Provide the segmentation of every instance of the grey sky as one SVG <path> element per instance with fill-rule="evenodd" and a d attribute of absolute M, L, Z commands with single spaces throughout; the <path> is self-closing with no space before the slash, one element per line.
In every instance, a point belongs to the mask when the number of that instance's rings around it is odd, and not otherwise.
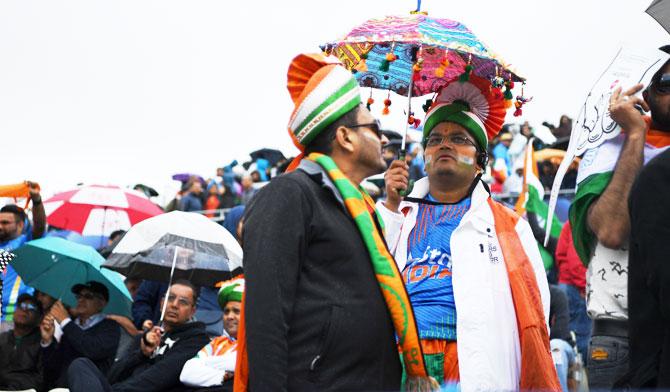
<path fill-rule="evenodd" d="M 404 15 L 417 5 L 414 1 L 385 0 L 295 1 L 207 1 L 81 0 L 77 1 L 7 0 L 0 3 L 0 130 L 3 142 L 0 157 L 0 185 L 30 178 L 42 183 L 47 194 L 73 187 L 77 182 L 128 185 L 143 181 L 164 190 L 174 172 L 195 172 L 207 177 L 214 174 L 214 168 L 235 159 L 244 160 L 248 152 L 261 147 L 281 148 L 288 155 L 296 154 L 285 129 L 292 107 L 285 85 L 287 64 L 299 52 L 318 51 L 318 44 L 337 38 L 368 18 L 394 14 Z M 670 42 L 670 36 L 643 12 L 650 0 L 519 0 L 504 2 L 492 0 L 451 1 L 423 0 L 423 8 L 432 16 L 453 19 L 466 24 L 477 36 L 528 79 L 526 94 L 536 98 L 524 108 L 525 118 L 537 125 L 545 119 L 555 123 L 563 112 L 575 116 L 587 90 L 623 42 L 656 47 Z M 402 102 L 397 98 L 392 107 L 396 115 L 384 119 L 385 125 L 402 127 Z M 374 114 L 380 115 L 381 103 Z"/>

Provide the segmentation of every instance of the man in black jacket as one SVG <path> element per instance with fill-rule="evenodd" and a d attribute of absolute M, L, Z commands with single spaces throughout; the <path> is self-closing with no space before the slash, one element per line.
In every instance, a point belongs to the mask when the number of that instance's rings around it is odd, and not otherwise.
<path fill-rule="evenodd" d="M 293 172 L 275 178 L 259 192 L 247 208 L 243 236 L 246 291 L 244 324 L 248 356 L 248 385 L 250 391 L 341 390 L 400 390 L 401 369 L 392 320 L 375 276 L 367 248 L 336 187 L 322 167 L 305 158 Z M 289 88 L 297 107 L 290 126 L 296 141 L 302 145 L 305 153 L 318 152 L 329 156 L 353 184 L 358 184 L 365 178 L 385 170 L 386 166 L 380 152 L 387 140 L 369 111 L 360 104 L 360 96 L 355 81 L 349 82 L 351 74 L 342 67 L 318 62 L 316 56 L 302 55 L 295 58 L 289 70 Z M 309 69 L 313 73 L 292 79 L 291 72 Z M 317 112 L 311 121 L 302 115 Z M 354 91 L 349 95 L 343 91 L 348 85 Z"/>
<path fill-rule="evenodd" d="M 171 285 L 167 299 L 168 303 L 162 326 L 152 326 L 139 338 L 135 347 L 123 358 L 113 365 L 106 378 L 89 360 L 82 358 L 73 362 L 68 371 L 69 389 L 74 392 L 121 391 L 125 392 L 138 391 L 159 391 L 178 390 L 183 387 L 179 380 L 179 376 L 185 363 L 209 342 L 203 323 L 191 321 L 195 313 L 198 293 L 197 288 L 187 281 L 179 280 Z"/>
<path fill-rule="evenodd" d="M 118 325 L 115 321 L 107 319 L 102 312 L 109 299 L 109 291 L 103 284 L 95 281 L 90 281 L 84 284 L 78 284 L 72 287 L 72 291 L 77 298 L 77 306 L 71 311 L 78 316 L 72 319 L 63 305 L 60 301 L 56 301 L 42 321 L 40 328 L 45 382 L 47 389 L 59 387 L 67 387 L 67 370 L 70 364 L 77 358 L 83 357 L 91 360 L 102 372 L 106 372 L 113 362 L 120 336 L 120 330 Z M 58 343 L 54 337 L 56 322 L 64 332 Z"/>
<path fill-rule="evenodd" d="M 40 350 L 40 335 L 39 326 L 42 315 L 40 303 L 32 296 L 28 294 L 23 294 L 17 298 L 14 314 L 14 329 L 0 334 L 0 390 L 11 390 L 42 389 L 42 364 Z"/>

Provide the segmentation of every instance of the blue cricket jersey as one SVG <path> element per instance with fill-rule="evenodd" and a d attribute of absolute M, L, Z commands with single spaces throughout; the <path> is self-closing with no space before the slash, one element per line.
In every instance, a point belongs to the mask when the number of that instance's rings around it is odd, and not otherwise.
<path fill-rule="evenodd" d="M 452 282 L 452 269 L 450 240 L 452 234 L 469 208 L 471 199 L 467 198 L 455 204 L 419 204 L 416 223 L 408 238 L 408 249 L 407 264 L 403 272 L 403 277 L 414 311 L 420 338 L 425 339 L 456 340 L 456 312 Z M 429 194 L 426 200 L 435 201 Z"/>

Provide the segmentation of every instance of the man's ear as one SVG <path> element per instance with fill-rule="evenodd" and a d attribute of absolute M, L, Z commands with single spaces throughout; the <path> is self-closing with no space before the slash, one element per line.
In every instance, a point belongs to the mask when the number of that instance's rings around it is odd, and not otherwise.
<path fill-rule="evenodd" d="M 335 135 L 335 142 L 340 149 L 348 152 L 353 154 L 354 149 L 354 145 L 352 141 L 354 132 L 350 129 L 343 126 L 337 128 Z"/>
<path fill-rule="evenodd" d="M 646 88 L 642 91 L 642 95 L 643 99 L 648 106 L 649 104 L 649 93 L 648 88 Z"/>

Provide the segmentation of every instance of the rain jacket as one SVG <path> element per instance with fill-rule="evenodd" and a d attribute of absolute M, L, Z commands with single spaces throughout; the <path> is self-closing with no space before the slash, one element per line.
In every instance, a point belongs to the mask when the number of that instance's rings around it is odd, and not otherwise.
<path fill-rule="evenodd" d="M 542 304 L 536 304 L 543 314 L 543 320 L 536 320 L 534 327 L 517 316 L 512 291 L 522 291 L 533 284 L 519 284 L 519 278 L 512 280 L 510 266 L 512 256 L 508 262 L 502 252 L 511 257 L 510 249 L 502 249 L 497 231 L 503 219 L 493 219 L 505 208 L 490 200 L 490 195 L 482 182 L 478 182 L 471 195 L 471 207 L 451 236 L 453 286 L 457 317 L 457 329 L 458 355 L 461 389 L 465 391 L 480 390 L 516 390 L 531 386 L 547 390 L 559 388 L 549 350 L 547 333 L 550 299 L 547 281 L 541 257 L 529 225 L 524 219 L 518 219 L 513 227 L 512 235 L 505 238 L 506 244 L 515 233 L 531 266 L 524 266 L 536 280 Z M 388 210 L 381 201 L 376 204 L 386 228 L 386 241 L 401 271 L 406 267 L 409 236 L 417 220 L 418 203 L 410 201 L 402 201 L 398 213 Z M 423 199 L 428 193 L 428 179 L 424 178 L 416 182 L 410 198 Z M 536 353 L 541 362 L 549 365 L 538 371 L 542 366 L 534 363 Z M 520 328 L 523 332 L 526 349 L 521 349 Z M 522 362 L 522 353 L 531 353 L 527 359 Z M 521 306 L 531 308 L 530 303 Z M 542 330 L 542 321 L 547 329 Z M 517 254 L 520 249 L 513 249 Z"/>

